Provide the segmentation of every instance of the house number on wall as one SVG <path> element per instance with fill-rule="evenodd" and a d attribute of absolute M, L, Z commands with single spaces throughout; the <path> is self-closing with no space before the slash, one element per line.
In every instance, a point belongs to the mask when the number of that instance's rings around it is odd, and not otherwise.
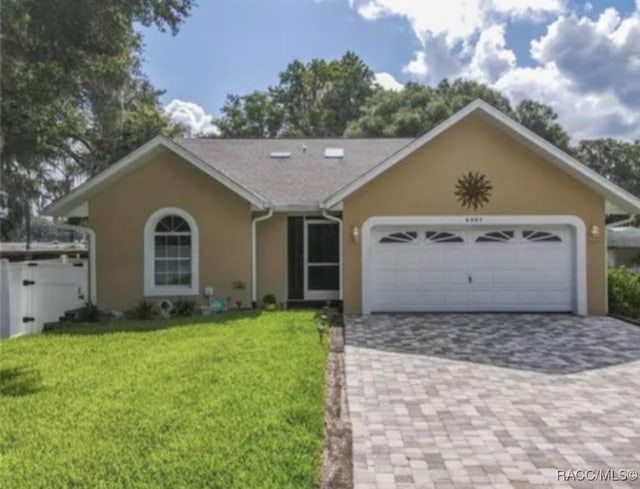
<path fill-rule="evenodd" d="M 483 218 L 479 217 L 466 217 L 465 220 L 466 223 L 481 223 L 483 222 Z"/>

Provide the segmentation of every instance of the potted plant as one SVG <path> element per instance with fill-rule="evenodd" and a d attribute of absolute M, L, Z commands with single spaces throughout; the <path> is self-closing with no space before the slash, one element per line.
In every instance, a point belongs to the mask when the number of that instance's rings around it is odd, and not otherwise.
<path fill-rule="evenodd" d="M 262 302 L 263 302 L 264 309 L 268 311 L 273 311 L 277 310 L 277 300 L 275 296 L 276 295 L 269 293 L 271 294 L 266 294 L 263 298 Z"/>

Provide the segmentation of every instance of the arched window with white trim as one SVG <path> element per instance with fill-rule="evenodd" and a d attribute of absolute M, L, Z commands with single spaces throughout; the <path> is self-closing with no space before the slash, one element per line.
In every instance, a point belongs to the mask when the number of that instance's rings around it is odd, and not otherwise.
<path fill-rule="evenodd" d="M 175 208 L 164 208 L 153 213 L 147 221 L 144 232 L 145 254 L 145 296 L 198 295 L 198 230 L 197 225 L 193 217 L 183 210 Z"/>

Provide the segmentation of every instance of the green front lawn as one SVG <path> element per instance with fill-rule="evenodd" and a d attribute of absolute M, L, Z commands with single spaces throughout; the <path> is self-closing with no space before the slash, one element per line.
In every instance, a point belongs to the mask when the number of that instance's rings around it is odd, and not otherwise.
<path fill-rule="evenodd" d="M 55 333 L 0 341 L 0 488 L 26 488 L 302 488 L 315 487 L 318 481 L 323 428 L 325 345 L 319 343 L 311 312 L 278 312 L 270 313 L 233 313 L 215 318 L 153 322 L 130 321 L 68 327 Z"/>

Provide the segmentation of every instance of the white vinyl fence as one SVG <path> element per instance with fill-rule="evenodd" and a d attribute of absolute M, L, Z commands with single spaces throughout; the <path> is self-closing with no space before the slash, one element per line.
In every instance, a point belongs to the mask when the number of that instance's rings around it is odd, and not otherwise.
<path fill-rule="evenodd" d="M 87 296 L 87 280 L 88 276 L 86 260 L 71 260 L 67 263 L 56 260 L 13 262 L 3 259 L 0 263 L 0 338 L 30 334 L 41 333 L 45 323 L 57 321 L 67 311 L 81 306 Z"/>

